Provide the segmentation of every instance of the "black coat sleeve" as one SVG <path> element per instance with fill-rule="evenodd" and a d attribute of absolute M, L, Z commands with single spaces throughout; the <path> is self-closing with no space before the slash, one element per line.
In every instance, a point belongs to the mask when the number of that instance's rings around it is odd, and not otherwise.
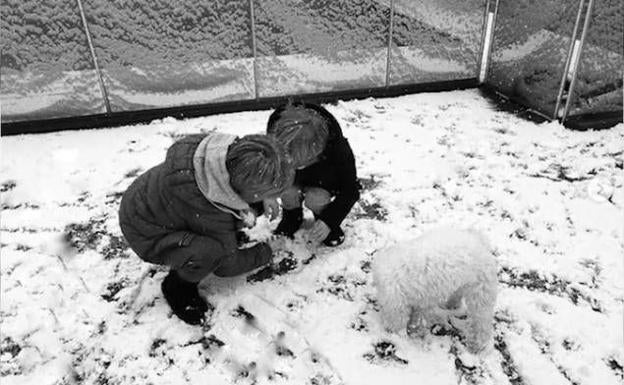
<path fill-rule="evenodd" d="M 333 145 L 328 154 L 336 168 L 335 172 L 338 174 L 338 184 L 334 200 L 322 211 L 318 218 L 324 222 L 332 229 L 338 227 L 342 222 L 360 197 L 360 186 L 357 177 L 355 159 L 351 148 L 346 138 L 340 137 Z"/>

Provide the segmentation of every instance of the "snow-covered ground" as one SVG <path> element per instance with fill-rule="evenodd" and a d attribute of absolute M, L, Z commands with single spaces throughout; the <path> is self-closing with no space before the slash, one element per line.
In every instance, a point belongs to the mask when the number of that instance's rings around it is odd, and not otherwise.
<path fill-rule="evenodd" d="M 1 323 L 0 370 L 2 385 L 17 384 L 348 384 L 553 384 L 604 385 L 623 383 L 624 225 L 624 125 L 600 132 L 571 132 L 556 123 L 538 125 L 496 110 L 475 90 L 346 102 L 327 106 L 340 122 L 355 152 L 364 190 L 360 201 L 345 222 L 346 242 L 336 249 L 307 249 L 302 242 L 289 242 L 277 256 L 275 266 L 237 279 L 206 279 L 202 289 L 214 308 L 208 325 L 192 328 L 172 316 L 159 290 L 165 269 L 143 263 L 126 247 L 117 224 L 118 203 L 125 188 L 141 172 L 161 161 L 168 146 L 182 134 L 214 129 L 243 134 L 262 131 L 270 111 L 246 112 L 180 121 L 165 119 L 148 125 L 2 138 L 1 201 Z M 369 269 L 376 249 L 444 224 L 482 229 L 491 239 L 499 265 L 500 291 L 496 308 L 495 339 L 483 356 L 470 355 L 455 334 L 429 336 L 423 341 L 386 333 L 381 326 Z"/>

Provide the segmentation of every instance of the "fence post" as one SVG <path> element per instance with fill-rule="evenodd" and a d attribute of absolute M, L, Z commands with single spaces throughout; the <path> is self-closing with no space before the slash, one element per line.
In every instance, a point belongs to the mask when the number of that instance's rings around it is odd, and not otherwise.
<path fill-rule="evenodd" d="M 386 67 L 385 86 L 388 87 L 389 85 L 391 57 L 391 52 L 393 32 L 394 14 L 394 0 L 390 0 L 390 15 L 389 26 L 388 39 L 387 50 Z"/>
<path fill-rule="evenodd" d="M 258 75 L 257 52 L 256 36 L 255 25 L 255 19 L 254 0 L 249 0 L 250 15 L 251 21 L 252 46 L 253 62 L 253 71 L 254 85 L 255 99 L 258 100 L 259 98 Z"/>
<path fill-rule="evenodd" d="M 81 0 L 76 0 L 79 10 L 81 17 L 82 22 L 85 32 L 94 67 L 98 77 L 100 89 L 104 100 L 106 111 L 109 115 L 111 112 L 111 108 L 109 99 L 107 91 L 98 63 L 97 58 L 92 41 L 89 30 L 88 25 L 85 14 L 82 4 Z"/>
<path fill-rule="evenodd" d="M 479 84 L 481 84 L 485 82 L 487 75 L 487 71 L 489 67 L 489 61 L 491 53 L 491 48 L 493 43 L 495 23 L 499 4 L 499 0 L 495 1 L 493 10 L 491 9 L 491 3 L 495 0 L 488 0 L 486 6 L 484 18 L 484 23 L 482 33 L 482 44 L 478 70 L 479 71 L 477 75 Z"/>
<path fill-rule="evenodd" d="M 589 0 L 589 3 L 588 3 L 580 41 L 578 45 L 578 53 L 576 56 L 577 59 L 575 65 L 574 63 L 573 72 L 571 78 L 569 90 L 568 90 L 566 103 L 561 117 L 561 123 L 565 122 L 571 105 L 571 101 L 573 97 L 574 90 L 576 83 L 582 55 L 583 48 L 589 28 L 593 7 L 594 0 Z M 567 73 L 564 73 L 564 76 L 567 76 Z"/>
<path fill-rule="evenodd" d="M 553 117 L 557 118 L 564 112 L 560 111 L 561 103 L 564 94 L 566 86 L 571 79 L 570 73 L 570 65 L 572 61 L 578 59 L 578 56 L 573 53 L 578 50 L 578 43 L 577 36 L 583 9 L 585 5 L 585 0 L 579 0 L 579 6 L 574 27 L 572 33 L 569 47 L 563 72 L 559 89 L 557 96 L 555 108 Z M 572 71 L 575 71 L 574 67 Z"/>

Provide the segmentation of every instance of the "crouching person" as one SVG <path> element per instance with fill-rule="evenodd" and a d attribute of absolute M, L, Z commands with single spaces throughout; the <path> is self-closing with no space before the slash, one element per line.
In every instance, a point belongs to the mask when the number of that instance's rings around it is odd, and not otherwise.
<path fill-rule="evenodd" d="M 334 116 L 323 107 L 315 104 L 301 103 L 297 102 L 279 107 L 270 116 L 267 126 L 267 134 L 274 137 L 285 146 L 296 168 L 294 185 L 281 195 L 283 214 L 281 222 L 275 232 L 291 237 L 301 226 L 303 217 L 302 204 L 315 214 L 315 221 L 310 231 L 309 239 L 316 244 L 322 242 L 327 246 L 338 246 L 345 240 L 341 224 L 359 198 L 360 185 L 357 178 L 355 159 L 351 148 Z"/>
<path fill-rule="evenodd" d="M 271 262 L 272 250 L 268 244 L 260 243 L 250 248 L 238 249 L 237 232 L 242 226 L 242 218 L 249 209 L 249 204 L 279 195 L 292 184 L 294 170 L 281 145 L 272 138 L 262 135 L 251 135 L 240 137 L 214 132 L 207 135 L 190 135 L 176 142 L 168 149 L 165 161 L 139 176 L 123 195 L 119 213 L 120 227 L 131 248 L 145 261 L 171 267 L 161 286 L 165 299 L 178 317 L 189 324 L 201 323 L 209 306 L 198 292 L 198 282 L 211 273 L 223 277 L 236 276 Z"/>

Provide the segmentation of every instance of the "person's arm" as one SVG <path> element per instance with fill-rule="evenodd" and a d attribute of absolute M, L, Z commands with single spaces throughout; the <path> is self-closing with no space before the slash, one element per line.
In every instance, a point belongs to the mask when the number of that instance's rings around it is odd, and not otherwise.
<path fill-rule="evenodd" d="M 332 158 L 339 176 L 340 183 L 338 187 L 336 196 L 320 214 L 318 218 L 326 224 L 332 229 L 338 227 L 348 214 L 361 195 L 359 191 L 360 186 L 357 177 L 355 161 L 353 153 L 347 139 L 343 137 L 338 142 L 330 155 Z"/>
<path fill-rule="evenodd" d="M 218 267 L 213 273 L 217 276 L 222 277 L 231 277 L 240 275 L 267 264 L 272 260 L 272 251 L 270 246 L 266 243 L 260 243 L 252 247 L 243 249 L 237 249 L 229 253 L 224 257 L 222 258 Z"/>
<path fill-rule="evenodd" d="M 267 264 L 272 260 L 272 251 L 269 245 L 265 243 L 260 243 L 250 248 L 237 250 L 235 253 L 230 254 L 223 258 L 218 268 L 213 272 L 216 276 L 223 277 L 231 277 L 240 275 Z"/>
<path fill-rule="evenodd" d="M 187 233 L 181 238 L 179 243 L 161 251 L 161 259 L 164 264 L 174 268 L 179 267 L 190 261 L 205 275 L 211 272 L 220 277 L 229 277 L 236 276 L 255 269 L 270 262 L 272 257 L 272 251 L 269 245 L 265 243 L 261 243 L 247 249 L 238 249 L 234 235 L 225 239 L 217 240 L 209 236 Z M 171 233 L 172 238 L 176 233 Z"/>

